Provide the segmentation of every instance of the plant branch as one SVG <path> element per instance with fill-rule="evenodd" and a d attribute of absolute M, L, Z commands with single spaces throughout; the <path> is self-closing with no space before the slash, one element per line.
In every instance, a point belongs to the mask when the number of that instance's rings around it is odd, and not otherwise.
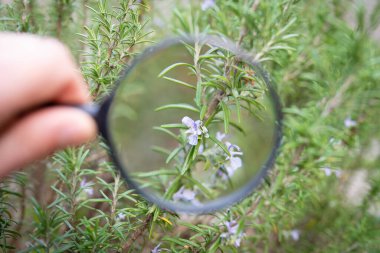
<path fill-rule="evenodd" d="M 223 98 L 225 96 L 225 92 L 221 90 L 218 90 L 215 95 L 209 104 L 207 111 L 203 120 L 206 122 L 207 122 L 210 117 L 214 114 L 215 114 L 217 108 L 220 102 Z"/>
<path fill-rule="evenodd" d="M 134 233 L 130 236 L 129 240 L 124 244 L 122 248 L 122 252 L 129 252 L 131 247 L 135 242 L 144 232 L 148 227 L 153 217 L 153 214 L 148 214 L 145 219 L 144 219 L 140 228 L 136 229 Z"/>
<path fill-rule="evenodd" d="M 322 117 L 326 117 L 336 108 L 341 105 L 343 98 L 344 93 L 346 92 L 353 82 L 354 80 L 354 76 L 352 75 L 350 75 L 344 82 L 343 84 L 336 93 L 334 97 L 333 97 L 328 101 L 327 102 L 323 112 L 322 113 Z"/>
<path fill-rule="evenodd" d="M 252 6 L 252 11 L 255 11 L 253 12 L 257 11 L 258 8 L 260 3 L 260 0 L 255 0 L 255 1 Z"/>
<path fill-rule="evenodd" d="M 58 16 L 57 18 L 56 27 L 56 36 L 59 40 L 61 37 L 62 30 L 62 26 L 64 11 L 64 7 L 63 0 L 58 0 L 56 3 L 56 12 Z"/>

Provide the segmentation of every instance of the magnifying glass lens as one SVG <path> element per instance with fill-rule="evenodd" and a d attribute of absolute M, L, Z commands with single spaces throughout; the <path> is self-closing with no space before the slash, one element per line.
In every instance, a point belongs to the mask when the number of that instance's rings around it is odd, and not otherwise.
<path fill-rule="evenodd" d="M 276 108 L 276 101 L 261 72 L 256 65 L 252 64 L 238 49 L 205 40 L 185 42 L 181 41 L 159 46 L 146 53 L 131 66 L 120 82 L 109 110 L 108 119 L 110 140 L 123 174 L 128 176 L 131 183 L 152 200 L 158 200 L 162 205 L 186 207 L 201 208 L 234 195 L 246 188 L 261 173 L 273 155 L 278 130 Z"/>

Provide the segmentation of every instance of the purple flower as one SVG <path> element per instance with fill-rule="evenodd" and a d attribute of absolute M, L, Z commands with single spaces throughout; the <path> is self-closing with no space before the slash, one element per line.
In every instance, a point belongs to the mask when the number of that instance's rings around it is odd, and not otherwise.
<path fill-rule="evenodd" d="M 120 212 L 117 216 L 117 219 L 120 220 L 124 220 L 126 216 L 125 214 L 121 213 Z"/>
<path fill-rule="evenodd" d="M 236 239 L 234 243 L 235 247 L 240 247 L 241 242 L 242 238 L 242 236 L 240 236 L 237 238 Z"/>
<path fill-rule="evenodd" d="M 223 224 L 226 226 L 227 230 L 227 232 L 221 234 L 221 238 L 223 238 L 228 241 L 233 243 L 235 246 L 236 247 L 240 247 L 241 241 L 245 234 L 241 232 L 239 234 L 238 231 L 238 223 L 234 220 L 230 221 L 227 221 Z"/>
<path fill-rule="evenodd" d="M 151 253 L 158 253 L 162 251 L 163 250 L 159 249 L 161 244 L 160 242 L 152 251 L 151 249 Z"/>
<path fill-rule="evenodd" d="M 230 153 L 230 156 L 227 157 L 227 163 L 225 164 L 226 174 L 224 178 L 226 179 L 232 177 L 236 170 L 240 168 L 242 165 L 242 161 L 240 157 L 237 157 L 243 155 L 243 152 L 241 152 L 239 147 L 228 142 L 225 142 L 226 145 Z"/>
<path fill-rule="evenodd" d="M 340 171 L 342 170 L 332 169 L 328 167 L 325 167 L 320 169 L 323 170 L 326 176 L 332 176 L 330 175 L 335 174 L 336 177 L 340 177 L 342 172 Z"/>
<path fill-rule="evenodd" d="M 346 128 L 352 128 L 356 126 L 357 126 L 357 122 L 354 120 L 353 120 L 349 117 L 348 117 L 344 120 L 344 124 Z"/>
<path fill-rule="evenodd" d="M 226 134 L 224 133 L 222 133 L 218 131 L 216 134 L 216 139 L 220 141 L 224 141 L 223 140 L 226 136 Z"/>
<path fill-rule="evenodd" d="M 83 188 L 84 192 L 86 192 L 88 196 L 92 196 L 94 192 L 93 188 L 91 187 L 91 183 L 86 181 L 86 179 L 83 179 L 80 184 L 80 187 Z"/>
<path fill-rule="evenodd" d="M 196 196 L 196 192 L 192 190 L 188 189 L 186 189 L 183 185 L 173 196 L 173 201 L 177 202 L 181 201 L 185 202 L 189 202 L 193 204 L 194 205 L 200 205 L 200 202 L 195 198 Z"/>
<path fill-rule="evenodd" d="M 202 143 L 199 147 L 198 152 L 198 154 L 202 154 L 203 153 L 205 149 L 203 144 Z"/>
<path fill-rule="evenodd" d="M 230 152 L 232 158 L 233 157 L 236 155 L 243 155 L 243 153 L 241 151 L 239 146 L 232 144 L 228 142 L 225 142 L 226 145 L 229 152 Z"/>
<path fill-rule="evenodd" d="M 233 221 L 228 222 L 230 221 L 227 221 L 224 223 L 227 229 L 228 233 L 228 234 L 232 234 L 233 235 L 237 233 L 238 225 L 236 221 L 232 220 Z"/>
<path fill-rule="evenodd" d="M 194 146 L 197 145 L 198 141 L 198 136 L 204 134 L 207 139 L 208 135 L 208 131 L 206 127 L 202 126 L 202 122 L 199 120 L 195 121 L 189 117 L 187 116 L 186 116 L 182 118 L 182 123 L 188 127 L 189 128 L 186 132 L 186 134 L 190 134 L 187 138 L 189 144 Z"/>
<path fill-rule="evenodd" d="M 298 241 L 300 237 L 300 231 L 297 229 L 292 230 L 290 232 L 290 236 L 294 241 Z"/>
<path fill-rule="evenodd" d="M 209 8 L 213 8 L 211 7 L 215 6 L 215 0 L 204 0 L 201 6 L 201 9 L 204 11 L 208 9 Z"/>

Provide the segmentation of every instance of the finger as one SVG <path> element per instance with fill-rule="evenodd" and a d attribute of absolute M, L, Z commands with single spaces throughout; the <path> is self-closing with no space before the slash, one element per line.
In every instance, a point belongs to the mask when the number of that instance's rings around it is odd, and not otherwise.
<path fill-rule="evenodd" d="M 38 105 L 50 102 L 65 103 L 83 103 L 89 100 L 87 89 L 82 77 L 73 60 L 70 53 L 63 44 L 56 40 L 29 35 L 0 34 L 0 85 L 2 86 L 0 94 L 0 113 L 3 123 L 12 116 L 28 108 Z"/>
<path fill-rule="evenodd" d="M 13 170 L 18 169 L 27 164 L 37 159 L 41 159 L 56 150 L 71 145 L 78 145 L 91 139 L 96 135 L 96 126 L 94 120 L 87 114 L 77 109 L 68 107 L 58 107 L 58 106 L 40 110 L 26 116 L 17 122 L 0 136 L 0 155 L 1 159 L 0 166 L 0 177 L 5 176 Z"/>

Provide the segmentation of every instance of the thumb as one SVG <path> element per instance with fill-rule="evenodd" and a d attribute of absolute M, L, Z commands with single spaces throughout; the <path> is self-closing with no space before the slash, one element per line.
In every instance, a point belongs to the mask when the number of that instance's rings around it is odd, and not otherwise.
<path fill-rule="evenodd" d="M 18 169 L 35 160 L 43 158 L 48 155 L 57 150 L 72 145 L 78 145 L 90 140 L 96 136 L 96 125 L 93 119 L 85 113 L 75 108 L 60 106 L 45 108 L 27 115 L 17 121 L 0 136 L 0 177 L 5 176 L 13 170 Z"/>

